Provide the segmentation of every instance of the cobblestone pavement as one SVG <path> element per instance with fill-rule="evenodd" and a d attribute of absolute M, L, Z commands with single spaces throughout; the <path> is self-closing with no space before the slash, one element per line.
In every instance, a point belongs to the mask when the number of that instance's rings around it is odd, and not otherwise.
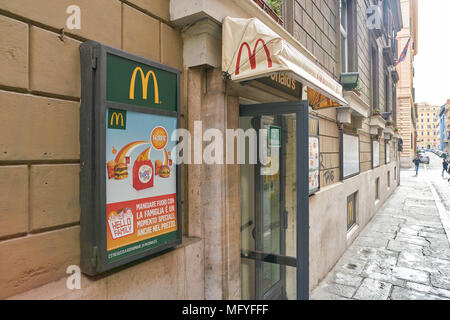
<path fill-rule="evenodd" d="M 412 170 L 401 170 L 401 184 L 338 262 L 334 268 L 312 293 L 311 300 L 344 300 L 348 299 L 369 300 L 441 300 L 450 300 L 450 248 L 449 243 L 450 227 L 450 183 L 441 177 L 441 160 L 432 154 L 430 166 L 422 166 L 418 177 L 412 177 L 416 173 Z"/>

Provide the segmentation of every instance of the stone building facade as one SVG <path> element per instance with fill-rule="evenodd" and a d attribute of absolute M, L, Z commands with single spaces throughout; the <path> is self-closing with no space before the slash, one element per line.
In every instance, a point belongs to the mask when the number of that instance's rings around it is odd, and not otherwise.
<path fill-rule="evenodd" d="M 398 34 L 397 38 L 398 42 L 398 55 L 399 57 L 403 49 L 407 44 L 409 39 L 411 39 L 406 60 L 402 62 L 397 66 L 400 79 L 397 89 L 397 103 L 398 105 L 397 114 L 399 133 L 403 141 L 403 150 L 401 154 L 401 159 L 402 167 L 412 167 L 412 163 L 417 147 L 416 125 L 415 122 L 416 117 L 414 108 L 415 102 L 414 86 L 413 82 L 414 78 L 414 58 L 418 53 L 418 0 L 402 0 L 401 3 L 402 14 L 404 23 L 403 28 Z"/>
<path fill-rule="evenodd" d="M 443 151 L 450 152 L 450 148 L 449 144 L 450 140 L 450 99 L 447 99 L 447 101 L 440 109 L 440 143 L 440 150 Z"/>
<path fill-rule="evenodd" d="M 262 0 L 199 0 L 195 6 L 184 0 L 84 0 L 60 1 L 42 0 L 31 5 L 22 1 L 0 1 L 0 49 L 0 67 L 0 91 L 3 125 L 0 131 L 0 186 L 0 220 L 4 227 L 0 233 L 0 261 L 0 298 L 87 299 L 190 299 L 305 298 L 334 265 L 399 183 L 398 133 L 394 129 L 404 115 L 397 108 L 396 88 L 398 76 L 393 66 L 398 47 L 394 37 L 407 20 L 401 13 L 400 1 L 363 1 L 287 0 L 283 2 L 281 20 L 272 18 Z M 252 168 L 236 164 L 182 164 L 181 199 L 183 243 L 161 254 L 96 277 L 82 276 L 82 290 L 68 290 L 66 268 L 80 262 L 80 206 L 79 201 L 81 80 L 79 45 L 88 40 L 93 40 L 181 70 L 181 127 L 193 132 L 197 121 L 202 121 L 203 128 L 215 128 L 222 132 L 251 125 L 251 121 L 239 111 L 249 105 L 278 104 L 307 101 L 310 121 L 318 120 L 320 188 L 307 198 L 308 208 L 304 235 L 297 232 L 303 212 L 298 211 L 297 201 L 309 191 L 298 189 L 297 167 L 289 165 L 284 173 L 284 203 L 287 214 L 270 225 L 269 234 L 282 233 L 282 245 L 277 252 L 268 252 L 284 262 L 270 268 L 255 248 L 252 226 L 266 217 L 257 216 L 253 209 L 256 190 Z M 312 106 L 308 89 L 316 89 L 305 81 L 298 96 L 255 80 L 238 83 L 227 77 L 222 68 L 223 25 L 226 17 L 253 19 L 273 32 L 316 70 L 315 78 L 326 78 L 339 87 L 343 74 L 359 73 L 358 87 L 344 90 L 342 94 L 347 104 L 321 109 Z M 279 121 L 285 135 L 286 158 L 295 160 L 300 151 L 295 149 L 297 121 L 288 115 L 281 120 L 274 116 L 269 121 Z M 67 20 L 66 7 L 77 4 L 82 12 L 81 30 L 62 30 Z M 382 19 L 382 23 L 374 26 L 366 21 L 369 5 Z M 301 253 L 296 245 L 299 239 L 308 245 Z M 277 295 L 269 296 L 268 290 L 277 285 Z M 307 266 L 307 270 L 296 270 L 295 262 Z"/>
<path fill-rule="evenodd" d="M 440 119 L 439 115 L 440 111 L 440 106 L 433 106 L 426 103 L 419 103 L 415 106 L 417 106 L 416 130 L 417 134 L 417 147 L 425 149 L 439 149 L 440 143 Z"/>

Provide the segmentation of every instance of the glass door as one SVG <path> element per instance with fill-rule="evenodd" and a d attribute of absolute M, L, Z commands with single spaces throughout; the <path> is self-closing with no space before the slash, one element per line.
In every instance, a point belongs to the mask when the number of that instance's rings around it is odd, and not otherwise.
<path fill-rule="evenodd" d="M 309 192 L 308 173 L 308 161 L 299 161 L 307 154 L 308 140 L 308 128 L 307 105 L 299 102 L 282 108 L 279 104 L 272 108 L 268 105 L 241 106 L 240 126 L 249 137 L 253 131 L 257 144 L 257 149 L 246 148 L 246 160 L 251 159 L 250 152 L 257 150 L 257 161 L 253 163 L 247 161 L 240 167 L 241 217 L 241 287 L 243 299 L 304 299 L 308 284 L 304 274 L 309 274 L 307 269 L 308 257 L 308 230 L 304 221 L 308 211 L 307 205 Z M 301 139 L 306 140 L 303 144 L 305 150 L 301 156 L 298 152 Z M 299 127 L 299 118 L 304 119 L 303 126 Z M 296 237 L 301 228 L 301 238 Z M 303 240 L 299 248 L 298 240 Z M 298 258 L 303 259 L 299 265 Z M 301 163 L 302 167 L 297 166 Z"/>
<path fill-rule="evenodd" d="M 256 235 L 255 240 L 257 251 L 269 253 L 277 255 L 285 255 L 286 248 L 285 235 L 287 226 L 282 222 L 286 221 L 286 211 L 284 207 L 284 182 L 285 178 L 281 171 L 284 169 L 284 158 L 281 153 L 285 147 L 285 139 L 282 129 L 284 128 L 282 116 L 260 116 L 253 119 L 255 130 L 264 129 L 267 134 L 258 137 L 258 146 L 264 149 L 261 154 L 263 158 L 267 159 L 267 163 L 263 165 L 260 160 L 254 167 L 256 187 L 255 200 L 256 207 L 255 226 Z M 257 261 L 256 270 L 256 291 L 260 297 L 268 299 L 285 299 L 286 295 L 286 273 L 285 266 L 261 261 Z"/>

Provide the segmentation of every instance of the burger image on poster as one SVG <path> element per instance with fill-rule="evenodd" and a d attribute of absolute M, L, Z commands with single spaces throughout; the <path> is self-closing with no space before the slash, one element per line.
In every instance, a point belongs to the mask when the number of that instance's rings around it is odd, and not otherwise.
<path fill-rule="evenodd" d="M 171 134 L 176 128 L 176 118 L 146 114 L 128 111 L 127 116 L 126 130 L 107 129 L 106 140 L 106 167 L 107 171 L 106 186 L 107 203 L 112 203 L 176 193 L 176 166 L 172 166 L 171 151 L 177 143 L 169 139 Z M 115 155 L 115 159 L 111 159 L 111 154 Z M 119 150 L 114 154 L 114 150 Z"/>

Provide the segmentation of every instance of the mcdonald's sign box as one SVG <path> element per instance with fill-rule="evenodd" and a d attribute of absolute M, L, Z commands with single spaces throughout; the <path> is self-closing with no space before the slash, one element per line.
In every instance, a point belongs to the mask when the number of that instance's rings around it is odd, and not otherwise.
<path fill-rule="evenodd" d="M 179 125 L 179 89 L 180 75 L 178 70 L 89 40 L 80 46 L 81 62 L 82 99 L 80 111 L 80 142 L 81 146 L 80 163 L 81 249 L 81 268 L 85 274 L 94 275 L 160 252 L 181 243 L 180 172 L 173 159 L 176 155 L 176 141 L 171 139 Z"/>

